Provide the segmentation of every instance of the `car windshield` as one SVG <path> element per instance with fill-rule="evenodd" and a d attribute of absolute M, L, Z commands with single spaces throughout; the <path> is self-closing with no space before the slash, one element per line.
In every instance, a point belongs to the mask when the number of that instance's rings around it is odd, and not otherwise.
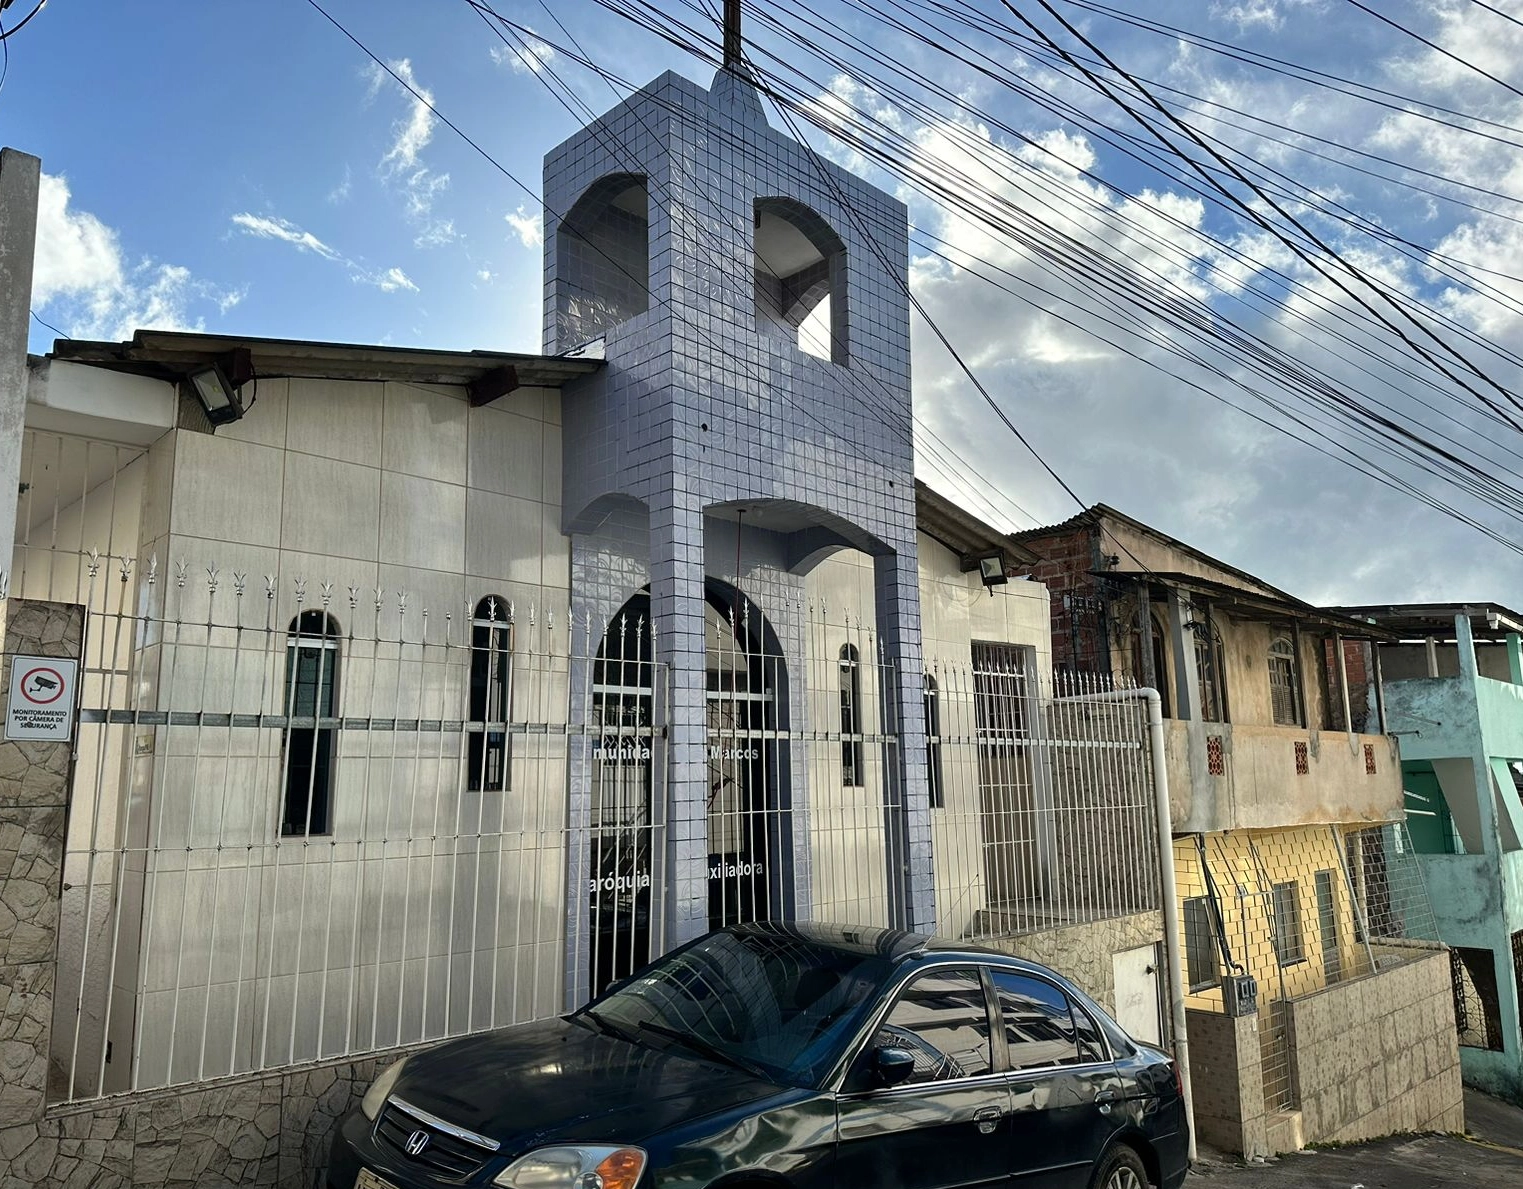
<path fill-rule="evenodd" d="M 838 949 L 789 934 L 720 932 L 667 955 L 588 1006 L 585 1013 L 620 1034 L 685 1048 L 793 1085 L 813 1085 L 826 1072 L 891 973 L 892 963 L 881 956 Z"/>

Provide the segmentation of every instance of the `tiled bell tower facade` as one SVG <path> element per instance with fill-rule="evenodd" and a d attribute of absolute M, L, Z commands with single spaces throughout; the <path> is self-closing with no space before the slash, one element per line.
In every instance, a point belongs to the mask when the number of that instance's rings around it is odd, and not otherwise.
<path fill-rule="evenodd" d="M 726 68 L 709 91 L 669 72 L 549 153 L 545 167 L 545 350 L 560 354 L 601 338 L 607 367 L 564 393 L 564 530 L 572 539 L 572 595 L 577 614 L 605 623 L 648 582 L 656 659 L 670 668 L 664 909 L 667 948 L 708 928 L 705 718 L 705 589 L 721 575 L 743 588 L 800 676 L 791 687 L 788 724 L 795 737 L 806 725 L 800 614 L 804 573 L 836 548 L 857 548 L 874 558 L 876 624 L 885 667 L 884 723 L 866 726 L 896 736 L 885 799 L 888 896 L 897 925 L 930 930 L 934 919 L 924 741 L 911 416 L 906 207 L 769 127 L 750 83 Z M 784 773 L 792 836 L 790 912 L 805 914 L 809 892 L 807 769 L 801 744 L 793 746 Z M 801 348 L 799 326 L 811 309 L 828 316 L 828 329 L 814 328 L 815 354 Z M 572 822 L 579 817 L 579 762 L 572 756 Z M 572 857 L 572 888 L 587 886 Z"/>

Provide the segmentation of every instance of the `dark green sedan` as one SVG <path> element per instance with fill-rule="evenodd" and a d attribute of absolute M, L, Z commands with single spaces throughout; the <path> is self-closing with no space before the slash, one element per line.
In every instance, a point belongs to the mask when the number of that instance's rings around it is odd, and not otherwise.
<path fill-rule="evenodd" d="M 968 1187 L 1177 1189 L 1187 1171 L 1185 1114 L 1176 1070 L 1167 1055 L 1133 1041 L 1074 985 L 1044 967 L 992 952 L 898 932 L 823 925 L 753 924 L 719 930 L 666 955 L 568 1016 L 451 1041 L 389 1067 L 335 1133 L 329 1175 L 331 1189 L 413 1189 L 469 1185 L 530 1189 L 961 1189 Z"/>

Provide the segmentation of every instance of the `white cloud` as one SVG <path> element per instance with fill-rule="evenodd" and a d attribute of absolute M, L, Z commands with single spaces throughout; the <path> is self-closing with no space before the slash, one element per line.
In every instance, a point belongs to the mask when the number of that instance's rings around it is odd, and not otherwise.
<path fill-rule="evenodd" d="M 398 79 L 409 101 L 408 114 L 395 124 L 393 142 L 382 158 L 382 165 L 404 171 L 416 168 L 419 155 L 432 139 L 436 120 L 431 109 L 434 99 L 432 91 L 418 83 L 409 58 L 388 62 L 392 75 L 373 63 L 366 69 L 365 76 L 369 85 L 369 97 L 373 98 L 393 75 Z"/>
<path fill-rule="evenodd" d="M 481 269 L 477 271 L 477 279 L 484 283 L 490 283 L 493 279 L 495 274 L 490 269 Z"/>
<path fill-rule="evenodd" d="M 501 45 L 490 50 L 491 59 L 499 65 L 508 65 L 517 74 L 539 74 L 555 59 L 556 54 L 553 48 L 538 38 L 531 35 L 524 39 L 524 45 Z"/>
<path fill-rule="evenodd" d="M 91 213 L 71 208 L 72 195 L 65 177 L 43 173 L 40 182 L 32 305 L 68 325 L 72 335 L 126 339 L 137 329 L 204 330 L 204 316 L 193 312 L 193 306 L 214 306 L 223 314 L 238 304 L 244 291 L 228 291 L 194 277 L 187 268 L 145 258 L 130 266 L 125 260 L 117 232 Z"/>
<path fill-rule="evenodd" d="M 450 186 L 450 174 L 434 172 L 422 159 L 423 150 L 431 143 L 437 123 L 432 107 L 434 100 L 433 92 L 418 81 L 409 59 L 392 60 L 388 65 L 396 78 L 374 63 L 363 73 L 368 85 L 367 99 L 373 99 L 387 81 L 401 80 L 400 87 L 408 104 L 406 114 L 393 125 L 391 142 L 378 163 L 379 175 L 403 194 L 407 216 L 421 228 L 413 244 L 419 248 L 440 246 L 461 238 L 452 219 L 435 218 L 433 211 L 435 200 Z"/>
<path fill-rule="evenodd" d="M 285 219 L 243 212 L 232 216 L 232 222 L 250 235 L 290 243 L 301 251 L 310 251 L 326 259 L 337 261 L 342 259 L 341 254 L 314 235 Z"/>
<path fill-rule="evenodd" d="M 529 214 L 521 204 L 516 211 L 508 213 L 504 217 L 523 246 L 527 248 L 537 248 L 543 244 L 543 213 Z"/>
<path fill-rule="evenodd" d="M 355 282 L 376 286 L 383 292 L 418 291 L 417 286 L 398 266 L 378 272 L 359 263 L 289 220 L 273 215 L 260 215 L 244 212 L 232 216 L 232 223 L 251 236 L 290 244 L 302 253 L 310 253 L 343 267 Z"/>
<path fill-rule="evenodd" d="M 354 279 L 358 282 L 373 285 L 383 292 L 389 293 L 404 290 L 412 292 L 419 292 L 418 287 L 400 267 L 393 267 L 380 273 L 372 274 L 358 273 Z"/>
<path fill-rule="evenodd" d="M 351 192 L 352 184 L 352 169 L 346 162 L 342 181 L 328 193 L 328 202 L 337 205 L 347 200 Z"/>
<path fill-rule="evenodd" d="M 60 294 L 111 289 L 121 286 L 123 271 L 120 249 L 115 233 L 91 213 L 68 210 L 71 196 L 66 178 L 43 173 L 40 182 L 37 237 L 32 300 L 43 306 Z"/>

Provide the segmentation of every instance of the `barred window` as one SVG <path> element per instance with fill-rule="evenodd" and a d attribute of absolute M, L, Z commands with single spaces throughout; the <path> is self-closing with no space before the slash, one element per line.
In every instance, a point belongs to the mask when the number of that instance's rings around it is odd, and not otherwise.
<path fill-rule="evenodd" d="M 288 724 L 283 733 L 284 789 L 280 832 L 284 836 L 317 836 L 331 833 L 336 692 L 340 650 L 339 625 L 333 617 L 319 610 L 304 611 L 291 621 L 287 644 L 287 667 L 283 701 Z"/>
<path fill-rule="evenodd" d="M 472 791 L 500 791 L 506 788 L 510 756 L 506 726 L 510 708 L 511 674 L 511 627 L 507 621 L 505 600 L 489 595 L 477 604 L 473 621 L 469 692 L 469 722 L 482 725 L 482 730 L 469 732 L 467 738 L 468 788 Z"/>
<path fill-rule="evenodd" d="M 1273 884 L 1272 892 L 1275 953 L 1281 966 L 1293 965 L 1305 960 L 1300 910 L 1298 884 L 1294 881 Z"/>
<path fill-rule="evenodd" d="M 1270 648 L 1268 660 L 1268 670 L 1273 720 L 1278 725 L 1303 726 L 1302 711 L 1295 652 L 1293 643 L 1289 638 L 1280 637 L 1275 639 Z"/>
<path fill-rule="evenodd" d="M 925 674 L 924 681 L 925 726 L 927 745 L 927 766 L 930 808 L 945 808 L 945 791 L 943 777 L 941 751 L 941 727 L 938 683 L 933 675 Z"/>
<path fill-rule="evenodd" d="M 981 749 L 998 751 L 1014 751 L 1027 743 L 1026 711 L 1027 673 L 1025 649 L 1014 645 L 977 642 L 972 647 L 976 727 Z"/>
<path fill-rule="evenodd" d="M 844 644 L 839 653 L 840 727 L 842 738 L 842 783 L 844 787 L 859 787 L 864 785 L 864 750 L 862 745 L 860 664 L 858 651 L 852 644 Z"/>
<path fill-rule="evenodd" d="M 1185 938 L 1187 974 L 1190 993 L 1196 993 L 1217 986 L 1221 980 L 1211 902 L 1207 896 L 1187 898 L 1184 903 Z"/>

